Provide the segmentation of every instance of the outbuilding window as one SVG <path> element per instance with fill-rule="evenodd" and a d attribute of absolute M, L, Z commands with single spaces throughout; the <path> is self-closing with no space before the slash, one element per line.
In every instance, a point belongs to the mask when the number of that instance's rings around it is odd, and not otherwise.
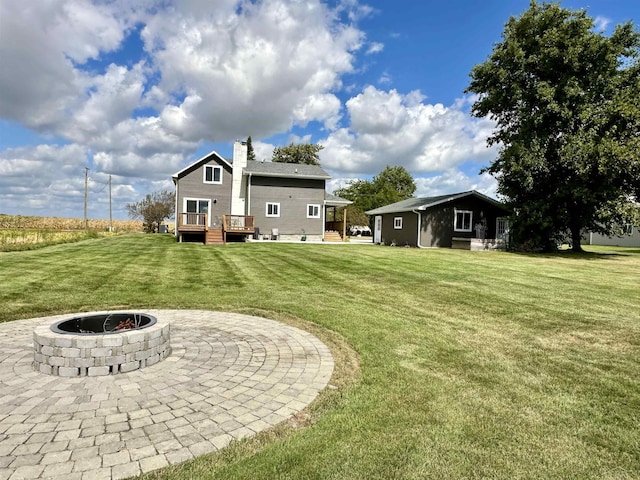
<path fill-rule="evenodd" d="M 459 210 L 455 209 L 454 212 L 454 231 L 461 232 L 472 232 L 472 218 L 473 212 L 466 210 Z"/>
<path fill-rule="evenodd" d="M 403 217 L 394 217 L 394 229 L 402 229 L 403 227 Z"/>

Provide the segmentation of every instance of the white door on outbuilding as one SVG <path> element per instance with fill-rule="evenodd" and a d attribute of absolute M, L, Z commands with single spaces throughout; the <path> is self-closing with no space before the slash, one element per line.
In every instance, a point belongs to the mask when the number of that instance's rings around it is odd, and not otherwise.
<path fill-rule="evenodd" d="M 375 244 L 377 244 L 381 243 L 382 221 L 382 216 L 375 216 L 374 221 L 374 238 L 373 240 Z"/>

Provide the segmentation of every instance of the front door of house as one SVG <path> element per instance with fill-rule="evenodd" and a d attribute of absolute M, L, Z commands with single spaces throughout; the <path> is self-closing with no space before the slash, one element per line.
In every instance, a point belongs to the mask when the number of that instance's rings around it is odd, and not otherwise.
<path fill-rule="evenodd" d="M 373 241 L 377 244 L 381 243 L 382 221 L 382 216 L 375 216 L 374 221 L 374 237 Z"/>

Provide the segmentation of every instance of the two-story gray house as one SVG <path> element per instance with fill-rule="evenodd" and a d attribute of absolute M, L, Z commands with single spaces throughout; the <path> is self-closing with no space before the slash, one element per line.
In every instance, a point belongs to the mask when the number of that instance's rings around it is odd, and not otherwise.
<path fill-rule="evenodd" d="M 235 141 L 232 160 L 227 160 L 214 151 L 174 174 L 172 178 L 176 188 L 176 221 L 175 230 L 178 240 L 194 239 L 208 244 L 225 242 L 231 237 L 240 238 L 314 240 L 341 240 L 334 232 L 336 225 L 326 225 L 327 210 L 345 206 L 352 202 L 325 193 L 326 181 L 331 178 L 320 166 L 252 161 L 247 160 L 247 148 L 246 143 Z"/>

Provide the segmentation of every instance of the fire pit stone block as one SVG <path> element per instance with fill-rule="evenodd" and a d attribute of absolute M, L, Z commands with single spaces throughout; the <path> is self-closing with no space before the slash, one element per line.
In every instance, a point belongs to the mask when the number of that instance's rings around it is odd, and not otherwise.
<path fill-rule="evenodd" d="M 168 322 L 157 319 L 156 323 L 142 329 L 133 329 L 104 334 L 89 334 L 59 333 L 52 331 L 50 324 L 36 327 L 33 334 L 34 346 L 34 369 L 42 373 L 64 377 L 87 376 L 99 376 L 130 372 L 159 362 L 170 355 L 170 326 Z"/>

